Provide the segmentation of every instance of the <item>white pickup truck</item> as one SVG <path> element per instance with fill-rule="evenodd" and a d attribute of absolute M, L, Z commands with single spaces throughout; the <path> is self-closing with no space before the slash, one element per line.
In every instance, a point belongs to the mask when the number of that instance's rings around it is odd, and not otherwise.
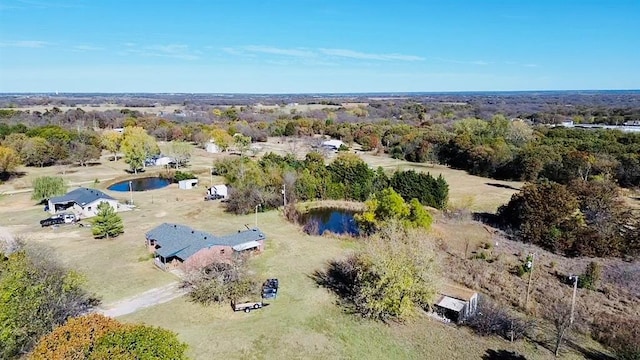
<path fill-rule="evenodd" d="M 232 302 L 231 304 L 234 311 L 244 311 L 244 312 L 248 313 L 252 310 L 257 309 L 259 309 L 263 307 L 263 303 L 260 301 L 256 302 L 244 302 L 240 303 Z"/>

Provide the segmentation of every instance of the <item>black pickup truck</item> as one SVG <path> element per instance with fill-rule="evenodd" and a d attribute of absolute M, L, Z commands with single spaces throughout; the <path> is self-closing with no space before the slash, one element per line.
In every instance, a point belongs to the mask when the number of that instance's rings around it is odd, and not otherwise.
<path fill-rule="evenodd" d="M 57 214 L 45 219 L 40 221 L 40 225 L 43 227 L 62 224 L 67 223 L 72 223 L 76 221 L 77 220 L 75 215 L 73 214 Z"/>

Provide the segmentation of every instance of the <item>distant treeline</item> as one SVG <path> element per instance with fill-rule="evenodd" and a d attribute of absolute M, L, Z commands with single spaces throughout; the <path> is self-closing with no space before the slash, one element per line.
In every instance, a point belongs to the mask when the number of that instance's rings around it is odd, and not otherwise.
<path fill-rule="evenodd" d="M 134 110 L 88 112 L 78 109 L 64 112 L 53 110 L 40 114 L 8 110 L 0 110 L 0 142 L 25 144 L 25 137 L 9 139 L 11 134 L 23 134 L 30 138 L 36 137 L 46 140 L 48 144 L 38 139 L 31 147 L 42 149 L 48 146 L 51 154 L 39 159 L 35 150 L 30 158 L 23 153 L 26 165 L 46 166 L 69 158 L 72 153 L 85 155 L 72 161 L 83 162 L 95 157 L 95 149 L 100 147 L 98 132 L 102 129 L 136 126 L 142 127 L 159 141 L 191 141 L 203 147 L 212 138 L 229 143 L 228 135 L 242 134 L 255 142 L 266 141 L 268 136 L 307 137 L 323 135 L 343 140 L 346 144 L 359 143 L 364 151 L 388 152 L 393 157 L 414 162 L 429 162 L 446 164 L 482 176 L 504 179 L 525 180 L 546 179 L 566 184 L 573 179 L 600 175 L 614 179 L 623 187 L 640 186 L 640 134 L 615 131 L 556 128 L 534 125 L 525 120 L 509 119 L 502 115 L 495 115 L 487 120 L 471 117 L 458 120 L 436 121 L 431 118 L 426 105 L 406 102 L 399 106 L 388 107 L 384 110 L 391 119 L 370 122 L 375 106 L 345 109 L 321 110 L 290 114 L 276 113 L 258 113 L 269 117 L 268 121 L 245 120 L 248 114 L 257 115 L 252 109 L 231 107 L 211 110 L 203 121 L 186 119 L 172 120 L 140 113 Z M 454 114 L 452 120 L 462 114 Z"/>

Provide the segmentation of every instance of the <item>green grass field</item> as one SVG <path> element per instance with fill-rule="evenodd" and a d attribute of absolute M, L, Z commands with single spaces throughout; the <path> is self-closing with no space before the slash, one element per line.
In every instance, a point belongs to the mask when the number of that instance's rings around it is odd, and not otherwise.
<path fill-rule="evenodd" d="M 263 309 L 249 313 L 234 313 L 228 305 L 204 307 L 194 304 L 183 298 L 145 309 L 120 318 L 129 322 L 142 322 L 174 330 L 189 346 L 188 355 L 195 359 L 228 358 L 271 359 L 481 359 L 491 350 L 515 351 L 531 359 L 553 358 L 549 351 L 521 341 L 510 343 L 494 337 L 479 338 L 466 329 L 440 323 L 423 314 L 404 324 L 387 324 L 362 320 L 341 310 L 334 295 L 316 285 L 311 277 L 315 270 L 322 269 L 329 260 L 342 257 L 360 245 L 356 241 L 306 235 L 296 226 L 285 221 L 280 213 L 276 210 L 258 214 L 258 224 L 267 236 L 266 251 L 251 260 L 251 267 L 259 278 L 278 277 L 282 288 L 278 298 Z M 113 240 L 93 240 L 89 228 L 69 227 L 40 229 L 37 221 L 48 216 L 40 206 L 35 206 L 26 193 L 0 197 L 0 225 L 25 237 L 26 241 L 46 245 L 61 262 L 86 276 L 88 289 L 108 303 L 132 296 L 176 280 L 175 276 L 155 269 L 144 246 L 144 232 L 163 222 L 174 222 L 218 234 L 233 232 L 255 224 L 255 215 L 237 216 L 225 213 L 220 202 L 203 202 L 204 185 L 208 185 L 209 179 L 201 178 L 202 186 L 198 189 L 184 192 L 173 185 L 163 189 L 133 194 L 137 210 L 122 213 L 126 233 Z M 382 166 L 388 170 L 411 168 L 443 175 L 449 183 L 452 202 L 466 202 L 474 210 L 491 211 L 508 200 L 520 183 L 502 182 L 471 176 L 463 172 L 439 166 L 431 167 L 370 155 L 362 155 L 373 166 Z M 122 177 L 125 166 L 120 162 L 108 162 L 67 175 L 68 180 L 85 181 L 100 178 Z M 34 176 L 55 173 L 53 168 L 29 169 L 25 177 L 2 185 L 5 190 L 23 186 Z M 194 154 L 192 170 L 205 169 L 214 157 L 199 151 Z M 130 194 L 108 192 L 120 200 L 127 200 Z M 471 234 L 474 243 L 484 240 L 488 235 Z M 436 226 L 434 231 L 448 232 L 449 228 Z M 482 227 L 467 228 L 471 232 L 483 232 Z M 104 190 L 109 183 L 103 182 L 95 185 Z M 577 354 L 569 353 L 567 358 L 577 358 Z M 222 180 L 214 178 L 214 184 Z"/>

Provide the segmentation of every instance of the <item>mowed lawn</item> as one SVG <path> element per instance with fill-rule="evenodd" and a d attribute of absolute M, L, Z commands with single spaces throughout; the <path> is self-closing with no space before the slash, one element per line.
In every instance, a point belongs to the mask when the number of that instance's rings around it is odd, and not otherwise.
<path fill-rule="evenodd" d="M 296 226 L 285 222 L 278 210 L 258 214 L 259 225 L 268 238 L 266 251 L 252 260 L 251 265 L 259 278 L 278 277 L 281 288 L 277 299 L 269 301 L 266 307 L 247 314 L 242 312 L 234 313 L 228 304 L 204 307 L 193 303 L 186 297 L 124 316 L 120 319 L 129 322 L 141 322 L 170 329 L 177 332 L 182 340 L 189 344 L 189 356 L 195 359 L 228 358 L 268 359 L 272 358 L 287 359 L 480 359 L 489 350 L 502 350 L 515 351 L 526 355 L 528 359 L 549 359 L 553 357 L 548 351 L 524 342 L 511 343 L 492 337 L 485 338 L 477 337 L 466 329 L 440 323 L 422 314 L 415 319 L 403 324 L 388 324 L 360 319 L 343 311 L 337 304 L 337 297 L 316 285 L 312 277 L 315 270 L 322 269 L 329 260 L 343 257 L 358 245 L 356 241 L 306 235 Z M 231 215 L 221 214 L 217 221 L 235 221 Z M 253 215 L 239 217 L 250 221 Z"/>
<path fill-rule="evenodd" d="M 391 158 L 386 155 L 375 155 L 367 153 L 358 154 L 374 169 L 380 166 L 387 171 L 391 172 L 397 170 L 414 170 L 420 172 L 427 172 L 436 177 L 442 174 L 449 186 L 449 201 L 452 206 L 457 207 L 467 207 L 473 211 L 495 212 L 499 206 L 507 203 L 513 194 L 517 193 L 524 183 L 515 181 L 504 181 L 480 177 L 468 174 L 466 171 L 454 169 L 441 165 L 408 162 Z"/>

